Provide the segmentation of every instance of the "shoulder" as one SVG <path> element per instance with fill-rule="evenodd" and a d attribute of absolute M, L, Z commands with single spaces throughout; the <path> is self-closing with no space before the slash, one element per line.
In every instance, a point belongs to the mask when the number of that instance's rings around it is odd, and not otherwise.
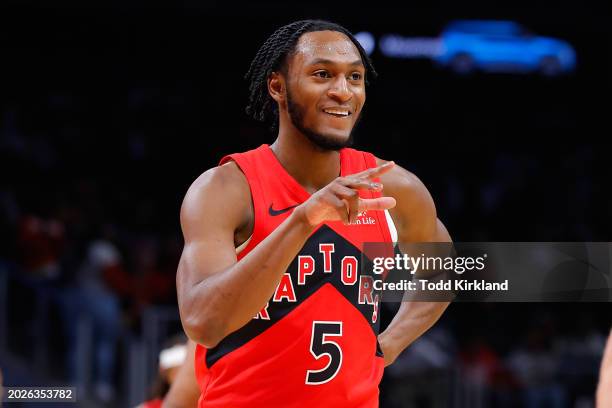
<path fill-rule="evenodd" d="M 251 198 L 249 186 L 246 178 L 235 162 L 232 161 L 210 169 L 201 174 L 191 185 L 186 194 L 181 207 L 181 223 L 184 229 L 191 223 L 201 224 L 205 216 L 207 220 L 221 221 L 225 220 L 229 224 L 234 224 L 238 226 L 250 209 Z"/>
<path fill-rule="evenodd" d="M 186 196 L 186 200 L 198 200 L 202 198 L 202 195 L 206 195 L 212 190 L 227 195 L 241 195 L 245 193 L 250 194 L 247 179 L 234 161 L 231 161 L 221 165 L 210 169 L 201 174 L 191 185 L 188 190 Z"/>

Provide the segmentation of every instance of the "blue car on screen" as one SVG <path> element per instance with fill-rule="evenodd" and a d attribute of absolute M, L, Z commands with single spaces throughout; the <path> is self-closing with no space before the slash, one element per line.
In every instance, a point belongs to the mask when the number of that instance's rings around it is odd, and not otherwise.
<path fill-rule="evenodd" d="M 534 35 L 518 23 L 511 21 L 474 20 L 454 21 L 447 25 L 440 36 L 440 48 L 434 60 L 440 65 L 449 67 L 456 72 L 464 74 L 477 70 L 500 72 L 538 72 L 547 76 L 554 76 L 573 71 L 576 64 L 575 51 L 569 43 L 555 38 Z"/>

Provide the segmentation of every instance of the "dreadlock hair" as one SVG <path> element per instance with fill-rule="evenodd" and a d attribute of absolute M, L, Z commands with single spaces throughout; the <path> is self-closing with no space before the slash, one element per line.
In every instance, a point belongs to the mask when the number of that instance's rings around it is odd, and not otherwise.
<path fill-rule="evenodd" d="M 348 30 L 338 24 L 321 20 L 300 20 L 279 28 L 263 43 L 251 63 L 245 78 L 249 83 L 249 103 L 246 108 L 247 114 L 255 119 L 263 122 L 272 120 L 273 124 L 272 128 L 276 128 L 278 123 L 278 109 L 277 105 L 268 92 L 267 85 L 268 78 L 272 72 L 285 69 L 288 57 L 293 53 L 300 37 L 307 32 L 322 31 L 335 31 L 345 34 L 353 43 L 359 51 L 366 72 L 365 79 L 367 84 L 368 78 L 376 79 L 377 74 L 370 59 L 360 44 Z"/>

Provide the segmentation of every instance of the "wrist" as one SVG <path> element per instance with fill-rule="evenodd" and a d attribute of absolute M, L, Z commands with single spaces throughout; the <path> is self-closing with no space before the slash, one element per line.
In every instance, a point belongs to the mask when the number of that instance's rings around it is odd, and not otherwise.
<path fill-rule="evenodd" d="M 303 203 L 294 209 L 292 213 L 289 217 L 289 220 L 303 230 L 308 233 L 312 232 L 316 226 L 311 223 L 306 215 L 305 209 Z"/>
<path fill-rule="evenodd" d="M 399 353 L 396 349 L 392 340 L 389 335 L 385 332 L 378 335 L 378 342 L 383 353 L 384 358 L 385 362 L 385 366 L 387 366 L 395 361 Z"/>

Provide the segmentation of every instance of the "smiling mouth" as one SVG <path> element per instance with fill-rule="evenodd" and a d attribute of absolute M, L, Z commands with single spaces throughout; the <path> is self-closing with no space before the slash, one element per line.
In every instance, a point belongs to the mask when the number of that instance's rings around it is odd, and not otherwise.
<path fill-rule="evenodd" d="M 347 110 L 335 109 L 324 109 L 323 111 L 327 114 L 328 114 L 335 117 L 342 118 L 348 117 L 352 114 L 351 112 Z"/>

